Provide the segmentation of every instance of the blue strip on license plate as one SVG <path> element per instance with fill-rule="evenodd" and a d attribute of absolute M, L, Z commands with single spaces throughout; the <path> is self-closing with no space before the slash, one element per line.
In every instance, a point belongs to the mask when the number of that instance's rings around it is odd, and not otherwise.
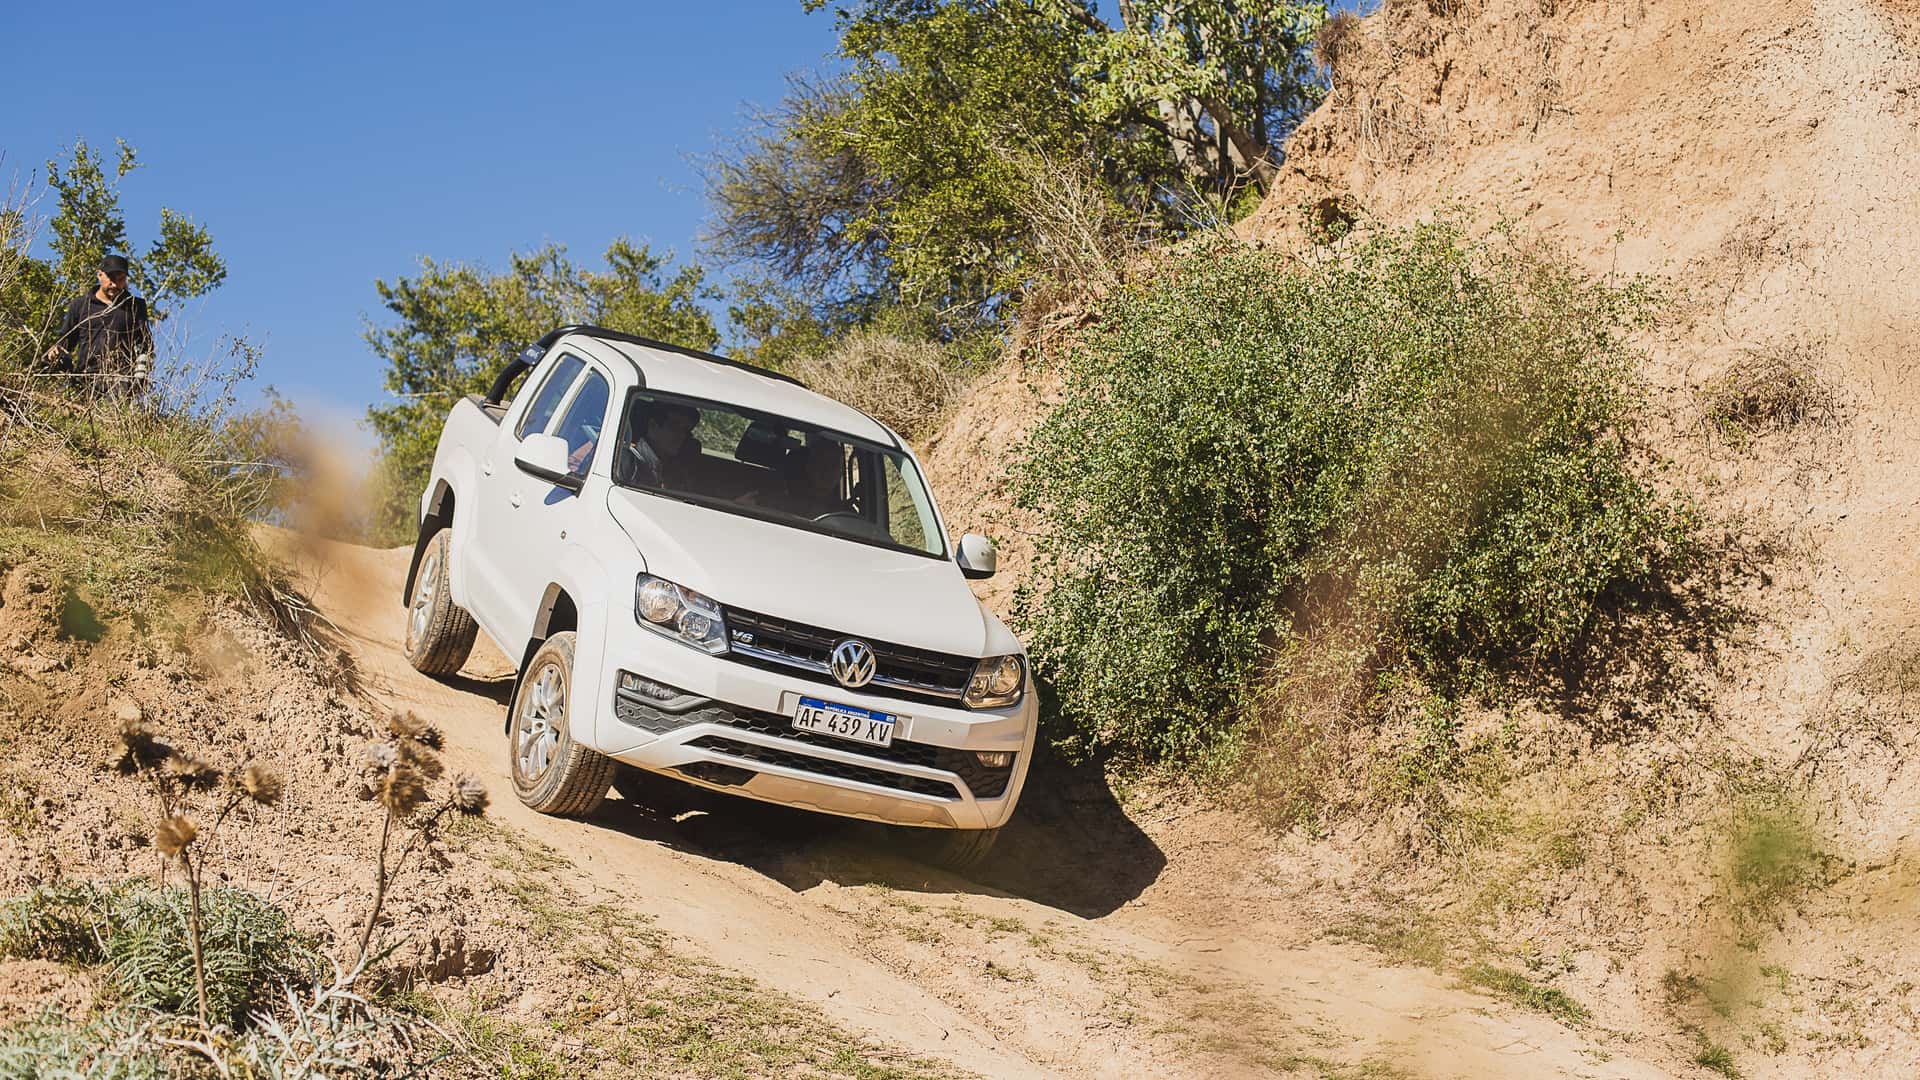
<path fill-rule="evenodd" d="M 800 706 L 861 717 L 885 724 L 893 724 L 897 718 L 895 715 L 867 709 L 835 703 L 802 696 L 799 701 Z"/>

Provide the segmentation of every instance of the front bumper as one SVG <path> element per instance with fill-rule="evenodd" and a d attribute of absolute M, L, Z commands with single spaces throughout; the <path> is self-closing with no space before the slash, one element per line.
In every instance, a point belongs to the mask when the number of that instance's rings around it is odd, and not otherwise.
<path fill-rule="evenodd" d="M 869 694 L 704 654 L 633 625 L 610 628 L 596 673 L 591 744 L 618 760 L 715 790 L 816 811 L 898 825 L 972 829 L 1000 827 L 1011 816 L 1028 770 L 1035 736 L 1036 703 L 1030 685 L 1020 705 L 1004 710 L 971 710 Z M 889 713 L 898 717 L 891 746 L 879 747 L 794 729 L 790 723 L 802 696 Z M 680 691 L 671 701 L 621 690 L 622 670 Z M 1013 752 L 1012 766 L 994 770 L 978 763 L 977 751 Z"/>

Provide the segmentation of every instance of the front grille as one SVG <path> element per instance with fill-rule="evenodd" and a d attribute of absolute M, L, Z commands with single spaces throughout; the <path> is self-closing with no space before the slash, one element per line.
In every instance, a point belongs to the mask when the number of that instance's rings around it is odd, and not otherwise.
<path fill-rule="evenodd" d="M 835 646 L 853 636 L 731 607 L 724 609 L 730 640 L 729 659 L 759 667 L 802 675 L 828 685 L 840 685 L 830 675 L 829 658 Z M 881 695 L 950 706 L 963 697 L 977 659 L 860 638 L 873 648 L 876 664 L 874 680 L 861 690 Z"/>
<path fill-rule="evenodd" d="M 886 747 L 853 743 L 822 734 L 793 728 L 789 719 L 777 714 L 737 709 L 720 722 L 773 737 L 897 763 L 948 771 L 959 775 L 976 798 L 998 798 L 1005 790 L 1013 769 L 991 769 L 981 765 L 973 752 L 900 740 Z"/>
<path fill-rule="evenodd" d="M 709 735 L 694 740 L 687 745 L 805 772 L 824 775 L 946 799 L 957 799 L 960 795 L 954 785 L 946 781 L 902 774 L 730 739 Z"/>
<path fill-rule="evenodd" d="M 916 766 L 955 773 L 977 799 L 999 798 L 1005 792 L 1013 768 L 993 769 L 981 765 L 973 752 L 900 739 L 885 747 L 853 743 L 819 733 L 795 729 L 787 716 L 716 703 L 680 714 L 668 713 L 626 695 L 616 695 L 616 715 L 624 722 L 659 734 L 700 723 L 720 724 L 803 745 L 829 748 L 886 763 Z M 912 783 L 934 785 L 932 793 L 944 798 L 953 798 L 951 783 L 905 776 L 882 769 L 846 766 L 884 779 L 866 781 L 907 790 L 921 790 Z M 780 763 L 798 769 L 844 776 L 827 767 L 837 764 L 808 754 L 776 750 L 784 758 Z M 732 740 L 723 740 L 731 746 L 745 745 Z M 700 746 L 705 738 L 690 744 Z"/>

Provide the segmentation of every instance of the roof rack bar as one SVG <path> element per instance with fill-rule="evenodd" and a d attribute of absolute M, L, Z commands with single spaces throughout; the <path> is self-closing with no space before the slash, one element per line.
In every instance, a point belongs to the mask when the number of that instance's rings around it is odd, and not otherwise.
<path fill-rule="evenodd" d="M 790 375 L 716 354 L 609 329 L 590 324 L 574 324 L 557 329 L 546 337 L 556 341 L 559 335 L 576 333 L 633 344 L 675 353 L 723 366 L 744 370 L 750 373 L 804 387 L 804 383 Z"/>
<path fill-rule="evenodd" d="M 805 384 L 793 376 L 715 354 L 588 324 L 566 324 L 548 332 L 524 350 L 499 373 L 484 399 L 488 404 L 500 404 L 512 383 L 521 374 L 536 364 L 561 337 L 575 333 L 676 353 L 718 365 L 739 369 L 764 377 L 786 382 L 804 388 Z M 644 386 L 644 372 L 641 376 Z"/>

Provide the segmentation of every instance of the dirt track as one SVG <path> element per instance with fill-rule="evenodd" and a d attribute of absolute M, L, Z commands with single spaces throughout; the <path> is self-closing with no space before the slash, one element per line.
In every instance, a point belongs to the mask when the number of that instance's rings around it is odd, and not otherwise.
<path fill-rule="evenodd" d="M 1649 1077 L 1669 1074 L 1548 1019 L 1459 988 L 1430 971 L 1384 965 L 1367 950 L 1329 940 L 1272 905 L 1238 903 L 1220 890 L 1226 869 L 1256 855 L 1237 835 L 1198 835 L 1190 823 L 1162 820 L 1143 832 L 1098 781 L 1063 775 L 1035 785 L 992 870 L 969 882 L 885 854 L 865 828 L 749 804 L 675 815 L 611 798 L 586 822 L 544 818 L 520 807 L 505 776 L 503 722 L 510 666 L 484 643 L 459 678 L 439 682 L 412 671 L 398 651 L 405 552 L 326 544 L 295 561 L 303 582 L 354 658 L 359 689 L 378 706 L 413 710 L 443 726 L 455 761 L 487 779 L 500 819 L 563 852 L 589 882 L 620 894 L 688 948 L 820 1008 L 837 1022 L 989 1076 L 1321 1075 L 1355 1063 L 1390 1064 L 1420 1077 Z"/>

